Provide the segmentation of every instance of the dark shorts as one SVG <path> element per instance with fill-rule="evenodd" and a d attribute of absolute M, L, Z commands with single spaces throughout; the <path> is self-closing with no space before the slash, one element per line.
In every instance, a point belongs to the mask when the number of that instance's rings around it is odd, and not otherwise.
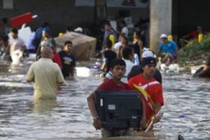
<path fill-rule="evenodd" d="M 129 129 L 116 130 L 102 129 L 101 131 L 102 137 L 112 137 L 127 136 L 131 136 L 131 130 Z"/>

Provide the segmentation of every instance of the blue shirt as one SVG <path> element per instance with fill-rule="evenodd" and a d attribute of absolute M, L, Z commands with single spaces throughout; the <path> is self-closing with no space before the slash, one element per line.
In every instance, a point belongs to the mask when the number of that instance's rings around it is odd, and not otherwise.
<path fill-rule="evenodd" d="M 167 43 L 163 44 L 162 43 L 159 47 L 160 51 L 163 51 L 165 53 L 169 53 L 173 55 L 176 55 L 176 51 L 177 47 L 176 43 L 173 41 L 168 41 Z"/>

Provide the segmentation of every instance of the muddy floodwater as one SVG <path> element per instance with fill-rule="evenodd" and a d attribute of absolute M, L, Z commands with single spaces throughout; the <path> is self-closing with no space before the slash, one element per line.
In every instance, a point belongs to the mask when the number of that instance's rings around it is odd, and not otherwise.
<path fill-rule="evenodd" d="M 72 81 L 67 81 L 68 86 L 63 86 L 61 91 L 56 101 L 45 101 L 37 103 L 34 103 L 32 99 L 33 93 L 33 88 L 32 84 L 26 82 L 24 77 L 28 69 L 29 65 L 18 66 L 14 67 L 2 62 L 0 64 L 0 140 L 55 140 L 88 139 L 102 139 L 99 131 L 94 129 L 92 125 L 92 119 L 89 112 L 86 101 L 86 97 L 100 84 L 102 80 L 97 74 L 86 77 L 76 77 L 76 80 Z M 176 140 L 178 135 L 180 134 L 187 140 L 205 140 L 210 139 L 210 81 L 207 79 L 194 79 L 188 74 L 182 73 L 180 74 L 163 74 L 163 82 L 165 103 L 164 110 L 164 114 L 160 122 L 156 124 L 154 130 L 147 133 L 141 132 L 135 133 L 135 136 L 130 137 L 114 138 L 112 139 L 151 140 L 151 139 L 158 140 Z"/>

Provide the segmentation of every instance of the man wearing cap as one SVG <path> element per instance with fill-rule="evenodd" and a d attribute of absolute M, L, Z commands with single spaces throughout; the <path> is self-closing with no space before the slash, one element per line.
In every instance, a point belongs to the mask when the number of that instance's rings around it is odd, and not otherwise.
<path fill-rule="evenodd" d="M 162 42 L 159 47 L 159 52 L 162 52 L 163 57 L 162 62 L 165 63 L 167 64 L 165 65 L 170 65 L 172 61 L 177 61 L 178 53 L 178 49 L 177 44 L 173 41 L 169 41 L 166 34 L 161 34 L 160 38 Z"/>
<path fill-rule="evenodd" d="M 154 122 L 155 123 L 159 121 L 161 117 L 162 116 L 156 115 L 159 114 L 160 110 L 164 103 L 163 97 L 163 93 L 162 85 L 152 77 L 154 76 L 156 69 L 156 61 L 154 57 L 144 57 L 146 58 L 142 58 L 142 67 L 143 73 L 137 75 L 133 77 L 128 80 L 128 84 L 134 89 L 139 91 L 140 92 L 142 96 L 141 95 L 145 108 L 144 107 L 145 114 L 145 129 L 149 126 L 150 122 Z"/>
<path fill-rule="evenodd" d="M 127 76 L 127 78 L 128 80 L 133 77 L 141 73 L 143 73 L 142 66 L 140 65 L 135 65 L 135 67 L 134 65 Z M 154 55 L 153 52 L 149 50 L 145 50 L 142 54 L 142 59 L 145 58 L 149 57 L 153 57 L 154 59 Z M 160 83 L 162 83 L 162 77 L 160 72 L 157 68 L 154 75 L 155 76 L 153 76 L 155 80 L 156 80 Z"/>

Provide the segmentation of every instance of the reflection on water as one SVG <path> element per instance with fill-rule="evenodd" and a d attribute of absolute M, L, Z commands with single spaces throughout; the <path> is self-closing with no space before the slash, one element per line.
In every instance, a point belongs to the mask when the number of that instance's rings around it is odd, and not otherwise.
<path fill-rule="evenodd" d="M 33 103 L 33 113 L 46 114 L 50 113 L 50 111 L 51 113 L 53 109 L 58 106 L 57 101 L 55 100 L 34 100 Z"/>
<path fill-rule="evenodd" d="M 27 83 L 24 79 L 28 66 L 11 67 L 5 64 L 0 67 L 0 140 L 48 140 L 53 139 L 57 140 L 76 139 L 102 139 L 99 131 L 94 130 L 91 117 L 86 102 L 86 97 L 101 83 L 101 79 L 96 76 L 92 76 L 88 78 L 81 78 L 77 77 L 75 81 L 67 81 L 68 85 L 63 87 L 56 100 L 50 100 L 38 102 L 33 101 L 33 89 L 32 85 Z M 163 75 L 164 95 L 165 99 L 164 114 L 160 123 L 156 124 L 154 130 L 147 133 L 141 132 L 135 132 L 133 137 L 113 138 L 114 139 L 139 139 L 146 140 L 150 139 L 161 140 L 176 140 L 178 135 L 181 134 L 186 140 L 203 139 L 210 139 L 210 110 L 209 112 L 210 104 L 210 93 L 209 80 L 192 79 L 190 75 Z"/>

